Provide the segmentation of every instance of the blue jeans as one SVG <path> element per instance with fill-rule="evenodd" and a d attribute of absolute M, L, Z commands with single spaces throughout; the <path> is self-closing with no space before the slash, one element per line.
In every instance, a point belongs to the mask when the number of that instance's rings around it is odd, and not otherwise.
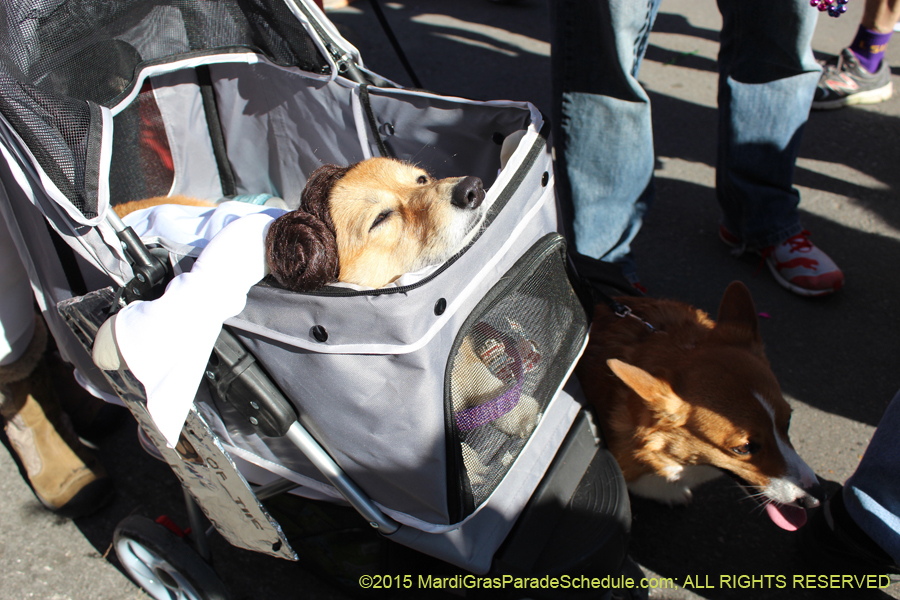
<path fill-rule="evenodd" d="M 883 549 L 891 556 L 896 563 L 900 564 L 900 440 L 897 433 L 900 429 L 900 392 L 898 392 L 888 407 L 854 474 L 848 479 L 843 488 L 843 499 L 848 512 L 857 524 Z"/>
<path fill-rule="evenodd" d="M 655 165 L 650 100 L 638 82 L 637 75 L 660 0 L 551 0 L 553 91 L 552 119 L 556 153 L 557 185 L 569 235 L 580 254 L 621 265 L 627 277 L 636 279 L 630 245 L 654 199 L 653 172 Z M 721 34 L 717 174 L 717 196 L 723 212 L 723 223 L 749 247 L 758 248 L 777 243 L 801 231 L 797 208 L 800 197 L 792 185 L 794 163 L 820 70 L 812 55 L 811 40 L 818 14 L 806 0 L 767 0 L 761 3 L 736 0 L 718 0 L 724 23 Z"/>

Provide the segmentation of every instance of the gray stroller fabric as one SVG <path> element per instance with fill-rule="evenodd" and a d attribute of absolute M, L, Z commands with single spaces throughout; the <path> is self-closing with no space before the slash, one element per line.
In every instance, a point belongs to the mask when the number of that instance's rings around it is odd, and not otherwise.
<path fill-rule="evenodd" d="M 490 208 L 487 226 L 467 249 L 414 284 L 377 290 L 355 290 L 336 286 L 306 294 L 292 293 L 265 281 L 251 289 L 245 311 L 225 324 L 240 338 L 297 410 L 301 422 L 348 475 L 381 509 L 404 525 L 396 539 L 473 571 L 483 572 L 542 477 L 580 407 L 571 394 L 561 391 L 586 343 L 587 318 L 566 277 L 565 245 L 560 238 L 550 148 L 541 114 L 529 103 L 473 101 L 408 90 L 368 87 L 336 75 L 334 57 L 322 54 L 323 39 L 303 33 L 303 42 L 287 42 L 294 27 L 327 31 L 327 26 L 310 24 L 310 7 L 255 1 L 251 12 L 232 15 L 250 38 L 242 42 L 223 28 L 223 43 L 196 43 L 192 23 L 208 14 L 189 1 L 151 7 L 132 23 L 110 15 L 111 40 L 91 45 L 64 64 L 79 68 L 101 47 L 126 45 L 137 53 L 121 55 L 128 78 L 93 98 L 68 79 L 51 78 L 49 64 L 28 51 L 0 63 L 0 79 L 17 69 L 30 75 L 9 81 L 28 112 L 38 109 L 24 99 L 32 90 L 77 103 L 85 133 L 78 145 L 65 141 L 55 154 L 41 155 L 41 145 L 5 106 L 0 106 L 1 208 L 35 285 L 57 342 L 97 389 L 108 390 L 104 380 L 52 309 L 76 288 L 121 287 L 133 274 L 111 227 L 101 220 L 107 205 L 148 195 L 184 195 L 219 200 L 230 184 L 221 169 L 225 159 L 236 194 L 273 194 L 296 206 L 308 175 L 323 163 L 350 164 L 385 152 L 416 163 L 438 177 L 475 175 L 484 181 Z M 197 399 L 199 410 L 239 461 L 296 481 L 310 497 L 337 499 L 337 492 L 286 439 L 261 437 L 223 398 L 203 392 Z M 53 239 L 71 248 L 80 282 L 60 267 Z M 512 133 L 526 133 L 502 171 L 499 144 Z M 169 250 L 170 260 L 189 268 L 191 248 L 149 239 Z M 8 7 L 2 17 L 23 27 L 29 19 Z M 135 145 L 150 138 L 158 152 L 136 152 Z M 21 49 L 46 40 L 22 33 Z M 214 99 L 216 122 L 208 127 L 210 97 Z M 66 7 L 75 14 L 82 5 L 78 1 Z M 293 23 L 271 20 L 300 15 Z"/>

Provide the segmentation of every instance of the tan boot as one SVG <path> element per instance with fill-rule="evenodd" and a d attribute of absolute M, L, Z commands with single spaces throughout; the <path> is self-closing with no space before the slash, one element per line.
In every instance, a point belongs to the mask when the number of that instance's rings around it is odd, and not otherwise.
<path fill-rule="evenodd" d="M 35 334 L 26 352 L 14 363 L 0 367 L 0 413 L 4 420 L 4 430 L 28 477 L 34 492 L 45 507 L 64 516 L 77 517 L 94 512 L 110 499 L 112 491 L 111 481 L 95 457 L 76 437 L 66 416 L 61 410 L 43 358 L 47 336 L 46 329 L 41 320 L 37 319 Z"/>
<path fill-rule="evenodd" d="M 62 359 L 58 352 L 48 351 L 44 357 L 48 371 L 61 407 L 79 438 L 87 440 L 89 444 L 95 444 L 115 432 L 130 416 L 129 411 L 124 407 L 106 402 L 90 394 L 78 383 L 73 373 L 73 367 Z"/>

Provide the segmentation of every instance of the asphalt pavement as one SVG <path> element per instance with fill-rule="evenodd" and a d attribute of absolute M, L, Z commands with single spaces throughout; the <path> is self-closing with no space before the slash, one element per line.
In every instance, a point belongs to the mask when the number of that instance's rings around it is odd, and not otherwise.
<path fill-rule="evenodd" d="M 854 471 L 883 411 L 900 386 L 900 332 L 896 312 L 900 295 L 900 168 L 900 95 L 878 105 L 811 114 L 794 178 L 800 192 L 803 224 L 846 273 L 846 288 L 829 298 L 806 299 L 785 292 L 753 258 L 734 258 L 716 236 L 718 213 L 714 189 L 717 42 L 720 19 L 714 0 L 664 0 L 639 77 L 652 99 L 657 159 L 657 199 L 635 244 L 640 279 L 652 296 L 682 299 L 713 313 L 728 283 L 739 278 L 750 288 L 759 311 L 769 315 L 760 323 L 769 358 L 794 411 L 791 433 L 795 448 L 832 489 Z M 7 452 L 0 451 L 0 599 L 127 600 L 147 597 L 123 575 L 110 546 L 115 525 L 128 514 L 167 515 L 185 523 L 180 487 L 167 467 L 144 455 L 130 425 L 103 441 L 99 450 L 118 486 L 117 500 L 95 515 L 72 522 L 49 514 L 36 502 Z M 812 561 L 799 536 L 779 530 L 734 484 L 724 479 L 702 486 L 689 507 L 672 509 L 641 500 L 634 501 L 631 554 L 649 576 L 690 582 L 682 588 L 653 590 L 651 599 L 900 598 L 900 584 L 877 590 L 798 589 L 793 578 L 799 575 L 843 575 L 843 571 Z M 504 4 L 480 0 L 403 0 L 382 5 L 424 87 L 438 93 L 481 99 L 528 100 L 550 114 L 550 53 L 546 0 L 521 0 Z M 237 599 L 340 599 L 351 597 L 299 565 L 236 550 L 214 537 L 215 566 Z M 360 48 L 368 68 L 407 86 L 410 82 L 365 0 L 328 11 L 346 37 Z M 813 49 L 822 57 L 836 54 L 852 40 L 861 15 L 863 0 L 851 0 L 849 13 L 838 19 L 820 18 Z M 886 59 L 900 74 L 900 40 L 889 47 Z"/>

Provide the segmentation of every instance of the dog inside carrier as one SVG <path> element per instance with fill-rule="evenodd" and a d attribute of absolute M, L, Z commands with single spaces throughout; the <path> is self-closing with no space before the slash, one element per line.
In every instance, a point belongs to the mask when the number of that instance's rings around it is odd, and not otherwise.
<path fill-rule="evenodd" d="M 235 547 L 295 561 L 298 553 L 267 505 L 282 493 L 358 512 L 383 538 L 475 577 L 494 577 L 504 585 L 490 597 L 602 597 L 609 593 L 590 583 L 632 567 L 625 554 L 631 511 L 621 474 L 594 426 L 572 371 L 588 340 L 590 309 L 570 279 L 565 240 L 560 233 L 547 122 L 526 102 L 469 100 L 403 88 L 367 69 L 360 56 L 313 3 L 303 0 L 123 0 L 113 3 L 90 0 L 2 3 L 3 54 L 0 63 L 1 212 L 59 349 L 93 393 L 125 405 L 137 420 L 142 444 L 167 463 L 184 487 L 193 532 L 213 528 Z M 483 185 L 482 219 L 453 257 L 375 289 L 335 282 L 301 293 L 286 288 L 247 257 L 261 251 L 268 222 L 298 208 L 307 179 L 323 165 L 356 165 L 377 156 L 412 162 L 435 178 L 474 177 Z M 161 556 L 154 522 L 132 516 L 116 531 L 116 550 L 128 574 L 154 597 L 227 598 L 225 587 L 195 573 L 212 571 L 203 533 L 191 535 L 196 553 Z M 123 352 L 123 368 L 102 370 L 91 360 L 96 338 L 105 331 Z M 164 200 L 120 218 L 115 207 L 150 198 L 203 200 L 202 206 L 171 206 Z M 558 587 L 522 590 L 512 582 L 537 577 L 557 577 Z M 147 552 L 159 568 L 142 569 Z"/>

